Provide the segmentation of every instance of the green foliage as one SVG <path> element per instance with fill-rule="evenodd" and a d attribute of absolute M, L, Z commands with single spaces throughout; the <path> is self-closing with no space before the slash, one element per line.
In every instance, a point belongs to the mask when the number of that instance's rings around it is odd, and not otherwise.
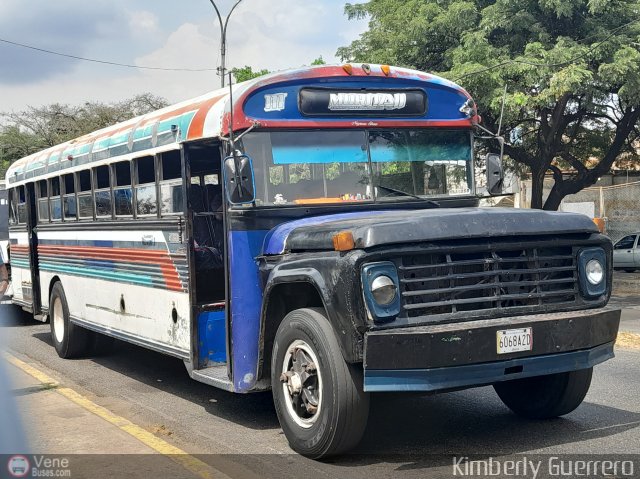
<path fill-rule="evenodd" d="M 637 151 L 633 146 L 640 134 L 637 124 L 640 115 L 640 0 L 371 0 L 365 3 L 345 5 L 345 13 L 351 19 L 369 18 L 369 29 L 350 45 L 339 49 L 337 54 L 344 61 L 385 63 L 432 71 L 463 85 L 475 99 L 485 127 L 496 132 L 506 84 L 505 111 L 502 130 L 507 139 L 506 152 L 514 160 L 527 167 L 533 178 L 533 207 L 542 207 L 542 182 L 547 171 L 554 173 L 555 185 L 544 207 L 555 210 L 563 197 L 593 183 L 616 162 L 638 161 Z M 571 178 L 562 175 L 560 169 L 571 169 L 577 173 Z"/>
<path fill-rule="evenodd" d="M 247 66 L 240 68 L 234 68 L 231 70 L 237 83 L 242 82 L 250 80 L 270 73 L 270 71 L 266 69 L 259 70 L 254 72 L 251 66 Z"/>
<path fill-rule="evenodd" d="M 312 61 L 311 65 L 314 66 L 321 65 L 325 65 L 326 63 L 322 56 L 319 56 L 319 57 Z"/>
<path fill-rule="evenodd" d="M 28 107 L 24 111 L 0 114 L 4 122 L 0 126 L 0 168 L 18 159 L 38 151 L 67 141 L 97 130 L 161 108 L 167 105 L 166 100 L 148 93 L 144 93 L 127 100 L 112 103 L 90 102 L 77 106 L 58 104 L 53 104 L 41 107 Z"/>

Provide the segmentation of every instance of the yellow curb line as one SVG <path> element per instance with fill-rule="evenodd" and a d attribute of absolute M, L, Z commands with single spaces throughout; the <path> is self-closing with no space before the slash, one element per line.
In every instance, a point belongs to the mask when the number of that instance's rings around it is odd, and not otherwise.
<path fill-rule="evenodd" d="M 214 475 L 213 470 L 209 465 L 161 439 L 137 425 L 126 419 L 116 415 L 105 408 L 96 404 L 87 398 L 67 387 L 59 387 L 59 383 L 42 372 L 8 353 L 3 354 L 7 361 L 47 386 L 57 386 L 53 390 L 90 412 L 119 428 L 144 444 L 170 459 L 196 475 L 204 479 L 220 479 L 229 478 L 223 473 L 217 470 Z"/>
<path fill-rule="evenodd" d="M 619 332 L 616 341 L 616 346 L 627 349 L 640 349 L 640 334 L 636 333 L 626 332 Z"/>

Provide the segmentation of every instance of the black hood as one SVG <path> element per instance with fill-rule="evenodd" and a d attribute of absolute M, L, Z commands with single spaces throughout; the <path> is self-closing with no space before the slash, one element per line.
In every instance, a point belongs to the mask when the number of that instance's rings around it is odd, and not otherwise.
<path fill-rule="evenodd" d="M 333 250 L 333 236 L 340 231 L 351 231 L 357 248 L 368 248 L 390 244 L 402 244 L 453 239 L 577 233 L 597 233 L 598 229 L 591 219 L 580 214 L 525 209 L 491 208 L 436 208 L 419 210 L 367 211 L 320 216 L 293 221 L 280 225 L 270 232 L 265 240 L 265 254 L 280 254 L 286 251 Z"/>

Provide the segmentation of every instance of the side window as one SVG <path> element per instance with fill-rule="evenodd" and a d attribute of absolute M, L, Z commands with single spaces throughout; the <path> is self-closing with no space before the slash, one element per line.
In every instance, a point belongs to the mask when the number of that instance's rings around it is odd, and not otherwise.
<path fill-rule="evenodd" d="M 50 217 L 52 221 L 60 221 L 62 217 L 62 205 L 61 200 L 60 179 L 59 177 L 55 177 L 50 179 L 49 187 L 50 199 Z"/>
<path fill-rule="evenodd" d="M 77 178 L 78 192 L 77 196 L 78 206 L 78 215 L 80 219 L 93 219 L 93 201 L 91 191 L 91 175 L 90 170 L 85 170 L 77 173 Z"/>
<path fill-rule="evenodd" d="M 37 202 L 38 220 L 41 223 L 45 223 L 49 221 L 49 203 L 48 184 L 48 180 L 41 180 L 37 182 L 36 189 L 37 194 L 38 198 Z"/>
<path fill-rule="evenodd" d="M 17 209 L 17 213 L 18 224 L 26 224 L 27 220 L 26 201 L 26 195 L 25 186 L 19 186 L 17 192 L 18 190 Z"/>
<path fill-rule="evenodd" d="M 112 218 L 112 202 L 109 167 L 105 165 L 106 166 L 99 166 L 93 170 L 94 182 L 94 192 L 96 216 L 98 218 Z"/>
<path fill-rule="evenodd" d="M 9 191 L 9 224 L 13 226 L 17 224 L 17 190 L 14 188 Z"/>
<path fill-rule="evenodd" d="M 131 175 L 131 165 L 129 161 L 114 163 L 113 168 L 115 180 L 114 191 L 114 198 L 115 212 L 116 216 L 133 216 L 132 186 Z"/>
<path fill-rule="evenodd" d="M 161 211 L 162 215 L 181 214 L 183 211 L 183 199 L 182 182 L 181 159 L 179 151 L 170 151 L 161 154 L 161 167 L 160 196 Z"/>
<path fill-rule="evenodd" d="M 625 249 L 629 249 L 633 248 L 636 236 L 634 235 L 630 235 L 623 238 L 614 245 L 614 249 L 618 250 Z"/>
<path fill-rule="evenodd" d="M 67 174 L 62 177 L 63 181 L 64 189 L 63 205 L 64 215 L 65 220 L 73 220 L 77 219 L 77 205 L 75 193 L 75 174 Z"/>
<path fill-rule="evenodd" d="M 138 216 L 156 216 L 158 211 L 157 204 L 156 175 L 155 166 L 155 158 L 151 156 L 136 159 L 136 170 L 137 174 L 136 185 L 136 211 Z"/>

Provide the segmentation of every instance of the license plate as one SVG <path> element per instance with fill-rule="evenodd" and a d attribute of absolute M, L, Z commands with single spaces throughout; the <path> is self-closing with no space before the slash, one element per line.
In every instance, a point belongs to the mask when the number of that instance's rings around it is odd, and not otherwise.
<path fill-rule="evenodd" d="M 525 351 L 531 351 L 533 343 L 532 328 L 529 328 L 502 330 L 497 330 L 497 353 L 500 354 Z"/>

